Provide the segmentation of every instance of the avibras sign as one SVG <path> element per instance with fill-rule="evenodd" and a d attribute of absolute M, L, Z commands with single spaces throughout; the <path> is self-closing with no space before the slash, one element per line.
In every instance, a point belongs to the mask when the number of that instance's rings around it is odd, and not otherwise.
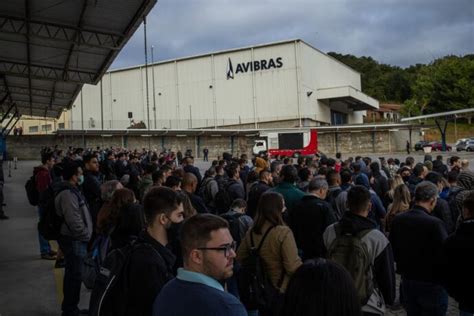
<path fill-rule="evenodd" d="M 227 72 L 227 79 L 234 79 L 234 74 L 253 72 L 262 70 L 277 69 L 282 67 L 283 65 L 282 57 L 278 57 L 274 59 L 272 58 L 265 60 L 259 60 L 242 63 L 237 64 L 234 73 L 234 68 L 232 62 L 230 58 L 228 59 Z"/>

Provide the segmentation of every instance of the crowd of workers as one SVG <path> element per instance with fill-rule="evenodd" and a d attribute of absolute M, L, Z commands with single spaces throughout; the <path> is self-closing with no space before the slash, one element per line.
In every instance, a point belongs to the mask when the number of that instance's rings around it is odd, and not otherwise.
<path fill-rule="evenodd" d="M 451 156 L 445 164 L 441 155 L 434 159 L 427 155 L 422 162 L 406 156 L 405 161 L 381 158 L 373 162 L 369 157 L 342 158 L 339 153 L 333 158 L 323 155 L 296 158 L 256 156 L 250 162 L 246 154 L 236 158 L 226 152 L 201 175 L 190 153 L 180 158 L 170 152 L 157 153 L 143 149 L 131 151 L 121 148 L 60 150 L 56 147 L 43 149 L 42 162 L 33 173 L 39 197 L 38 208 L 40 223 L 46 215 L 52 191 L 54 211 L 62 220 L 58 237 L 59 251 L 52 250 L 49 240 L 39 232 L 40 253 L 43 259 L 57 260 L 57 267 L 65 266 L 62 315 L 384 315 L 389 308 L 404 308 L 408 315 L 446 315 L 449 295 L 458 302 L 461 315 L 473 315 L 474 297 L 471 289 L 474 279 L 472 272 L 474 243 L 474 175 L 467 160 Z M 98 275 L 93 287 L 89 311 L 79 310 L 81 284 L 84 280 L 84 263 L 100 247 L 99 264 L 115 274 L 119 254 L 127 258 L 117 276 L 121 281 L 107 279 L 107 290 L 101 289 Z M 396 273 L 401 276 L 400 287 L 396 287 Z"/>

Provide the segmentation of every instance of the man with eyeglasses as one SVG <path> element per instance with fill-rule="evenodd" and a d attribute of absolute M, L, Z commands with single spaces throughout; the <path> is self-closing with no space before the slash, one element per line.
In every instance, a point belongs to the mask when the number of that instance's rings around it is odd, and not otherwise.
<path fill-rule="evenodd" d="M 154 303 L 153 310 L 153 315 L 172 315 L 176 316 L 199 315 L 219 315 L 246 316 L 247 312 L 238 299 L 225 291 L 221 283 L 224 280 L 232 276 L 234 259 L 236 255 L 235 250 L 236 245 L 230 233 L 227 221 L 220 217 L 210 214 L 199 214 L 186 219 L 181 229 L 181 243 L 183 255 L 184 268 L 178 269 L 177 277 L 164 286 Z"/>

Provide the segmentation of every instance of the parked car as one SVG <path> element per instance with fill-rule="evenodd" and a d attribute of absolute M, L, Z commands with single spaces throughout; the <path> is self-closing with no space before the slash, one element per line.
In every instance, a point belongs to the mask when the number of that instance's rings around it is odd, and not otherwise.
<path fill-rule="evenodd" d="M 465 147 L 465 150 L 470 152 L 473 151 L 474 151 L 474 140 L 469 140 L 471 141 L 468 141 Z"/>
<path fill-rule="evenodd" d="M 442 149 L 442 143 L 440 142 L 434 141 L 436 142 L 430 142 L 429 144 L 431 147 L 433 152 L 434 151 L 441 151 Z M 451 151 L 452 149 L 452 147 L 447 144 L 446 145 L 446 149 L 447 151 Z"/>
<path fill-rule="evenodd" d="M 466 138 L 458 139 L 455 144 L 456 148 L 460 143 L 464 142 L 465 143 L 470 140 L 474 140 L 474 137 L 468 137 L 470 138 Z"/>
<path fill-rule="evenodd" d="M 461 151 L 465 150 L 465 148 L 468 142 L 468 140 L 464 140 L 459 142 L 454 146 L 456 147 L 456 151 Z"/>
<path fill-rule="evenodd" d="M 414 147 L 415 151 L 423 150 L 423 147 L 426 147 L 430 146 L 429 142 L 427 141 L 420 141 L 414 144 L 416 145 Z"/>

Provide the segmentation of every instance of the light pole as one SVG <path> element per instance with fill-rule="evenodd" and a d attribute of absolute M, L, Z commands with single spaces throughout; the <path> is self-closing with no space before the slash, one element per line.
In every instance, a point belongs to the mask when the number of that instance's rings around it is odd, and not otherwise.
<path fill-rule="evenodd" d="M 156 106 L 155 84 L 154 65 L 154 45 L 152 45 L 151 48 L 151 55 L 152 73 L 152 84 L 153 98 L 153 102 L 154 120 L 154 129 L 157 129 L 157 125 Z"/>
<path fill-rule="evenodd" d="M 147 25 L 146 21 L 146 17 L 143 18 L 144 26 L 144 34 L 145 62 L 145 67 L 146 95 L 147 115 L 147 129 L 150 130 L 150 125 L 149 106 L 149 97 L 148 88 L 149 90 L 148 83 L 148 73 L 147 44 L 147 30 L 146 25 Z"/>

